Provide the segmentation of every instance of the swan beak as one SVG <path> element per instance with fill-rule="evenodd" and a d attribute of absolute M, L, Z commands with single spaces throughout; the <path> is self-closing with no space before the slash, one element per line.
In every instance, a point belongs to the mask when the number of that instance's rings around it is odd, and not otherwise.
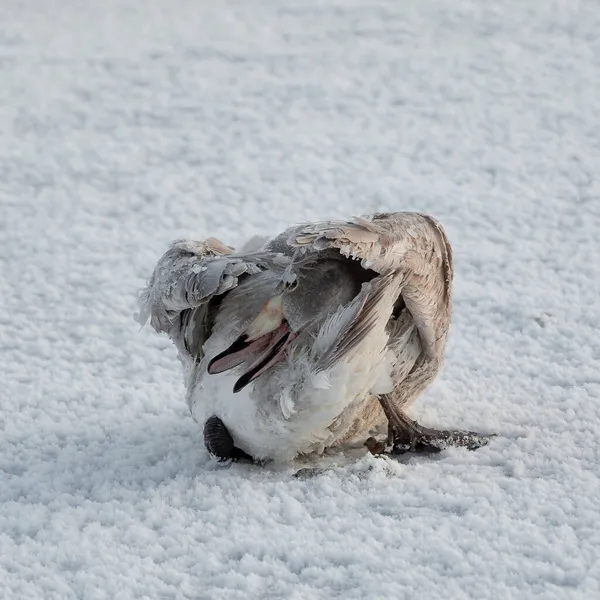
<path fill-rule="evenodd" d="M 249 365 L 245 373 L 239 378 L 234 387 L 234 393 L 238 392 L 272 366 L 283 360 L 287 348 L 297 334 L 290 331 L 289 327 L 283 316 L 282 296 L 281 295 L 271 298 L 241 336 L 236 339 L 226 350 L 213 358 L 208 365 L 208 374 L 214 374 L 223 372 L 245 363 Z"/>

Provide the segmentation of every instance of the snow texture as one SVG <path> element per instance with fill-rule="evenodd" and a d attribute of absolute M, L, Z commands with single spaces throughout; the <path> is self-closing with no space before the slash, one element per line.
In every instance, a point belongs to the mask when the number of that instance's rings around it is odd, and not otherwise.
<path fill-rule="evenodd" d="M 597 0 L 226 0 L 199 2 L 188 0 L 1 0 L 0 15 L 0 596 L 4 599 L 364 599 L 590 599 L 600 597 L 600 61 L 600 10 Z M 444 373 L 415 406 L 413 414 L 427 424 L 499 433 L 499 437 L 477 453 L 451 449 L 434 458 L 412 457 L 401 462 L 363 457 L 307 478 L 293 477 L 293 468 L 220 467 L 207 458 L 198 429 L 186 411 L 180 366 L 170 341 L 134 324 L 135 295 L 172 239 L 216 237 L 231 244 L 303 221 L 391 210 L 417 210 L 433 214 L 445 225 L 456 252 L 455 313 Z"/>

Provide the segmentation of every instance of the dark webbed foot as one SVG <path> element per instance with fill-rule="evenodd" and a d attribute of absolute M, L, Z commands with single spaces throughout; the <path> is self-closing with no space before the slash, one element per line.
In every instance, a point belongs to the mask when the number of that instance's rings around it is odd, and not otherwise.
<path fill-rule="evenodd" d="M 205 423 L 203 431 L 205 446 L 210 454 L 222 462 L 230 460 L 236 461 L 241 459 L 252 460 L 252 458 L 241 449 L 235 447 L 233 439 L 222 420 L 216 416 L 211 416 Z"/>
<path fill-rule="evenodd" d="M 470 450 L 474 450 L 486 445 L 490 437 L 475 432 L 456 430 L 438 430 L 421 426 L 416 422 L 412 420 L 412 427 L 404 429 L 393 428 L 390 454 L 403 454 L 407 452 L 432 453 L 439 452 L 449 447 L 463 447 Z"/>
<path fill-rule="evenodd" d="M 371 438 L 367 441 L 367 446 L 371 452 L 375 454 L 386 453 L 394 455 L 403 454 L 407 452 L 432 453 L 439 452 L 449 447 L 464 447 L 470 450 L 474 450 L 486 445 L 491 436 L 468 431 L 454 430 L 438 430 L 422 426 L 406 416 L 404 412 L 396 407 L 389 396 L 385 395 L 380 398 L 381 404 L 388 419 L 389 423 L 387 444 L 377 442 Z"/>

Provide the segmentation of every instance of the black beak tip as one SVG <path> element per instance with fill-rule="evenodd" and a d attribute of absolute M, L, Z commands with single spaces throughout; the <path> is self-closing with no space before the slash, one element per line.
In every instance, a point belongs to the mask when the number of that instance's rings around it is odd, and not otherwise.
<path fill-rule="evenodd" d="M 233 389 L 233 393 L 237 393 L 247 386 L 250 381 L 251 377 L 249 376 L 243 375 L 238 379 L 234 385 Z"/>

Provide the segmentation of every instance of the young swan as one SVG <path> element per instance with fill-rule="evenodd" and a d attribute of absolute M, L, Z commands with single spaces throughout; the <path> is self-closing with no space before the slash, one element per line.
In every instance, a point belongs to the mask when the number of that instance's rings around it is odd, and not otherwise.
<path fill-rule="evenodd" d="M 471 432 L 428 429 L 409 419 L 405 411 L 434 379 L 441 368 L 451 315 L 452 256 L 450 245 L 441 225 L 431 217 L 416 213 L 385 213 L 343 221 L 320 222 L 290 228 L 261 247 L 235 252 L 217 240 L 175 242 L 159 261 L 146 288 L 140 293 L 140 324 L 149 320 L 156 332 L 166 332 L 175 343 L 184 369 L 188 405 L 194 418 L 203 426 L 207 451 L 222 460 L 249 457 L 256 460 L 283 460 L 360 440 L 373 452 L 399 454 L 409 450 L 436 451 L 453 444 L 474 449 L 487 443 L 487 437 Z M 368 434 L 388 420 L 388 441 L 377 442 Z"/>

